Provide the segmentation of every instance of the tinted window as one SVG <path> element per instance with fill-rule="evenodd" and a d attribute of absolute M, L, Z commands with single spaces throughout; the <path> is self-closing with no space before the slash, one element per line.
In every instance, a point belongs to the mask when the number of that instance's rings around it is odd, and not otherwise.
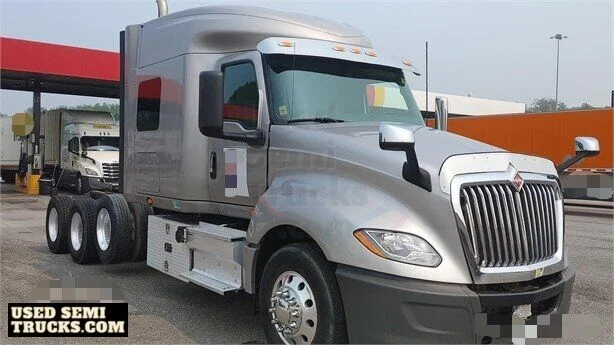
<path fill-rule="evenodd" d="M 242 64 L 231 65 L 224 68 L 224 96 L 223 113 L 225 119 L 235 121 L 241 123 L 245 129 L 257 129 L 257 124 L 259 95 L 254 65 L 250 63 L 240 63 Z"/>
<path fill-rule="evenodd" d="M 141 82 L 139 85 L 138 94 L 137 117 L 137 131 L 150 131 L 157 130 L 159 125 L 161 91 L 161 78 L 156 78 Z"/>

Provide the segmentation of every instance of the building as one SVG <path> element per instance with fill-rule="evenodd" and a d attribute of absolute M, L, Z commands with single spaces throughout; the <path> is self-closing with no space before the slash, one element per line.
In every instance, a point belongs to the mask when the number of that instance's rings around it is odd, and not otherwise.
<path fill-rule="evenodd" d="M 435 110 L 435 98 L 439 96 L 448 98 L 448 109 L 450 116 L 470 116 L 487 115 L 521 113 L 525 113 L 525 104 L 521 103 L 488 99 L 465 96 L 454 95 L 429 92 L 428 97 L 428 112 L 426 112 L 426 95 L 425 91 L 412 90 L 414 96 L 419 108 L 426 117 L 433 117 Z"/>

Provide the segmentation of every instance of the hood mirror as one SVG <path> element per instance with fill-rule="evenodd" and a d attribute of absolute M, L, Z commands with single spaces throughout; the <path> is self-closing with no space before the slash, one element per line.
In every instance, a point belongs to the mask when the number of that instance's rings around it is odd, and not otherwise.
<path fill-rule="evenodd" d="M 379 145 L 382 150 L 395 151 L 405 151 L 407 161 L 403 164 L 402 171 L 402 175 L 405 180 L 430 192 L 432 190 L 431 185 L 430 176 L 427 171 L 419 167 L 419 165 L 415 150 L 415 143 L 414 132 L 416 128 L 408 125 L 388 123 L 381 123 L 379 130 Z"/>
<path fill-rule="evenodd" d="M 388 123 L 381 123 L 379 131 L 379 147 L 384 150 L 405 151 L 406 146 L 415 143 L 414 138 L 414 134 L 412 129 L 405 126 L 392 124 Z"/>
<path fill-rule="evenodd" d="M 571 157 L 556 167 L 557 172 L 561 173 L 566 169 L 586 157 L 590 157 L 597 156 L 600 152 L 600 148 L 598 140 L 592 137 L 576 137 L 574 142 L 575 152 L 575 156 Z"/>

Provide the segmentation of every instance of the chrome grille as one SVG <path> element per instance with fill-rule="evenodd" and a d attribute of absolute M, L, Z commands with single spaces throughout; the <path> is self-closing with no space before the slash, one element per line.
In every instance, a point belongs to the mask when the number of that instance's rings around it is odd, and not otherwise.
<path fill-rule="evenodd" d="M 106 179 L 111 179 L 111 180 L 120 178 L 119 177 L 119 163 L 102 163 L 103 173 L 103 177 Z"/>
<path fill-rule="evenodd" d="M 460 192 L 462 213 L 469 235 L 473 252 L 473 257 L 479 267 L 506 267 L 527 265 L 546 260 L 554 256 L 557 251 L 557 236 L 556 231 L 557 213 L 556 192 L 552 185 L 542 183 L 526 182 L 519 192 L 511 185 L 507 183 L 498 183 L 462 186 Z"/>

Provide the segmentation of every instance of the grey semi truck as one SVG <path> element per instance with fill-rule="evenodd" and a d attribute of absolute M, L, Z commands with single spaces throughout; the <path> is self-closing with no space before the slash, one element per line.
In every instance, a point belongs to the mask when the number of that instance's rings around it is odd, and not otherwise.
<path fill-rule="evenodd" d="M 105 263 L 146 259 L 147 265 L 176 278 L 224 294 L 242 291 L 255 296 L 267 341 L 287 344 L 346 342 L 371 343 L 456 343 L 489 342 L 503 336 L 488 318 L 499 316 L 524 318 L 568 312 L 574 276 L 565 247 L 563 203 L 556 165 L 546 159 L 513 153 L 445 131 L 447 111 L 444 99 L 438 102 L 438 129 L 427 127 L 407 84 L 416 72 L 410 61 L 376 51 L 367 37 L 354 27 L 310 16 L 249 7 L 203 7 L 167 14 L 165 1 L 159 1 L 160 18 L 142 24 L 129 26 L 120 34 L 121 54 L 120 192 L 116 194 L 93 193 L 90 198 L 53 197 L 49 203 L 47 222 L 48 243 L 53 252 L 70 252 L 77 263 L 98 259 Z M 593 138 L 577 138 L 575 160 L 598 153 L 598 143 Z"/>

